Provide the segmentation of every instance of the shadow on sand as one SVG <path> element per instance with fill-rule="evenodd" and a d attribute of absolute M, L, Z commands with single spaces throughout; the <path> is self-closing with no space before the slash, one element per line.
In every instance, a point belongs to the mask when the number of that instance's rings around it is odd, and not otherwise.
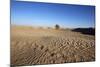
<path fill-rule="evenodd" d="M 95 28 L 76 28 L 71 31 L 79 32 L 83 34 L 94 35 L 95 35 Z"/>

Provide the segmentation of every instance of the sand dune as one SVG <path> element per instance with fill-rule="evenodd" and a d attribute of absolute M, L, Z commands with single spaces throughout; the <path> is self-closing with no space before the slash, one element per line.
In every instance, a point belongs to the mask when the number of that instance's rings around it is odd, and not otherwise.
<path fill-rule="evenodd" d="M 11 30 L 11 64 L 14 65 L 32 65 L 43 64 L 64 63 L 80 62 L 93 61 L 95 61 L 95 37 L 91 35 L 87 35 L 79 33 L 80 32 L 76 32 L 69 30 L 62 30 L 46 29 L 36 29 L 29 27 L 30 28 L 26 27 L 12 27 Z"/>

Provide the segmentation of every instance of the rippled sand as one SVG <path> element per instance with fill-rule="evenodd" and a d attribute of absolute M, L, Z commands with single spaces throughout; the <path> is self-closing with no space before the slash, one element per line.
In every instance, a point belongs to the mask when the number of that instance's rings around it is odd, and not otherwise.
<path fill-rule="evenodd" d="M 70 30 L 62 30 L 46 29 L 36 29 L 29 27 L 30 28 L 26 27 L 12 27 L 11 30 L 11 65 L 30 65 L 47 64 L 53 64 L 64 63 L 81 62 L 95 61 L 95 37 L 91 35 L 85 35 L 77 32 L 73 32 Z"/>

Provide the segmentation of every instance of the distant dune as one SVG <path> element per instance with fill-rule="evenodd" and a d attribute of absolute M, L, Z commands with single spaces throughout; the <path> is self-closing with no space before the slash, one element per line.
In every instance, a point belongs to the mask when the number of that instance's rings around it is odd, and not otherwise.
<path fill-rule="evenodd" d="M 30 27 L 12 26 L 11 29 L 11 63 L 12 67 L 14 64 L 14 66 L 21 65 L 30 65 L 47 64 L 52 64 L 65 63 L 80 62 L 84 62 L 95 61 L 95 40 L 94 31 L 92 30 L 92 33 L 91 30 L 91 29 L 78 29 L 80 28 L 72 30 L 68 29 L 69 30 L 64 30 L 46 29 L 36 28 Z M 94 35 L 85 35 L 88 33 L 91 34 L 93 34 Z M 85 33 L 86 33 L 86 34 L 82 34 Z M 90 31 L 91 33 L 89 33 Z M 76 32 L 77 31 L 79 32 Z M 83 33 L 80 33 L 81 32 Z"/>

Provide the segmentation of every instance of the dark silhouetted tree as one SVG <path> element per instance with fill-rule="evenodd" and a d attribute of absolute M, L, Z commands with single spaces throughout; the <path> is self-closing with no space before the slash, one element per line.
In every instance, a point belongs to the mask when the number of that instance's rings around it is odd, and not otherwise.
<path fill-rule="evenodd" d="M 57 23 L 55 26 L 55 29 L 59 29 L 60 27 Z"/>

